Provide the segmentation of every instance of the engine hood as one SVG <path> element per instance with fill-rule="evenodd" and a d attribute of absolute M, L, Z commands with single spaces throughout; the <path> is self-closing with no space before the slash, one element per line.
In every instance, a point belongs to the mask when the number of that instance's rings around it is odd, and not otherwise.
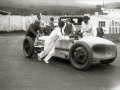
<path fill-rule="evenodd" d="M 111 41 L 103 38 L 91 36 L 87 36 L 83 38 L 78 41 L 82 41 L 87 43 L 87 44 L 91 46 L 91 45 L 98 44 L 113 45 L 114 45 L 116 44 Z"/>

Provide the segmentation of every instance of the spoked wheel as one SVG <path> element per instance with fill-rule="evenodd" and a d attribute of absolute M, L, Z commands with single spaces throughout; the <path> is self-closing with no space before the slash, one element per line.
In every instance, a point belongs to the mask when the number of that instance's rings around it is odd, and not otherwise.
<path fill-rule="evenodd" d="M 76 63 L 80 64 L 82 67 L 87 61 L 87 55 L 88 55 L 86 51 L 85 51 L 83 47 L 76 47 L 73 52 L 73 56 Z"/>
<path fill-rule="evenodd" d="M 23 50 L 26 57 L 31 58 L 34 52 L 34 45 L 33 41 L 31 37 L 27 37 L 24 39 L 23 46 Z"/>
<path fill-rule="evenodd" d="M 91 49 L 88 44 L 87 44 L 83 42 L 78 42 L 76 43 L 71 47 L 70 54 L 69 53 L 70 57 L 70 61 L 73 66 L 77 69 L 84 70 L 88 69 L 91 65 L 93 58 L 92 50 Z"/>

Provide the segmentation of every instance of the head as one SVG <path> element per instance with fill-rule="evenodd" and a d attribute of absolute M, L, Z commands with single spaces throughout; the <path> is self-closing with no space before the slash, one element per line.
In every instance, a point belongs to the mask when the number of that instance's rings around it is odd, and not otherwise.
<path fill-rule="evenodd" d="M 39 20 L 35 20 L 35 25 L 38 26 L 40 25 L 40 21 Z"/>
<path fill-rule="evenodd" d="M 37 17 L 39 21 L 41 18 L 41 17 L 38 13 Z"/>
<path fill-rule="evenodd" d="M 85 16 L 84 15 L 83 20 L 87 25 L 89 19 L 91 19 L 87 16 Z"/>
<path fill-rule="evenodd" d="M 62 27 L 66 24 L 62 21 L 61 20 L 58 24 L 59 27 L 62 28 L 64 28 Z"/>
<path fill-rule="evenodd" d="M 71 19 L 69 18 L 68 17 L 67 22 L 71 22 Z"/>
<path fill-rule="evenodd" d="M 52 21 L 54 21 L 54 18 L 52 17 L 49 19 Z"/>

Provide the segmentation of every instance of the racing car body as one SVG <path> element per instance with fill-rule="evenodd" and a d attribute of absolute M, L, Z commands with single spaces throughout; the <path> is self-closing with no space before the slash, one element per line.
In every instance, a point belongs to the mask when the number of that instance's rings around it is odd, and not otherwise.
<path fill-rule="evenodd" d="M 56 44 L 56 48 L 55 51 L 56 51 L 54 55 L 55 56 L 64 58 L 69 59 L 69 53 L 70 49 L 72 46 L 73 45 L 78 42 L 83 42 L 87 44 L 91 48 L 93 55 L 93 59 L 102 60 L 110 59 L 111 58 L 115 58 L 116 56 L 116 45 L 112 42 L 106 39 L 92 36 L 89 36 L 82 38 L 78 40 L 74 40 L 74 43 L 71 42 L 67 39 L 65 39 L 57 40 Z M 40 47 L 44 46 L 43 42 L 49 37 L 47 36 L 43 36 L 39 38 L 39 42 L 40 42 L 39 46 L 42 46 Z"/>
<path fill-rule="evenodd" d="M 70 60 L 71 64 L 76 68 L 81 70 L 85 70 L 89 68 L 91 65 L 94 59 L 95 60 L 100 61 L 100 62 L 105 64 L 112 63 L 115 59 L 117 55 L 117 51 L 115 43 L 112 42 L 106 39 L 92 36 L 86 36 L 88 37 L 84 37 L 80 39 L 74 40 L 74 43 L 70 41 L 68 40 L 70 39 L 60 39 L 56 41 L 56 44 L 54 56 L 57 57 L 64 58 L 68 60 Z M 24 51 L 26 57 L 32 57 L 33 53 L 34 53 L 34 49 L 39 52 L 43 51 L 44 45 L 45 40 L 50 36 L 43 36 L 39 37 L 38 41 L 38 45 L 36 46 L 34 46 L 34 44 L 32 40 L 30 40 L 30 37 L 25 37 L 27 38 L 23 41 L 25 42 L 29 42 L 30 49 L 28 53 L 25 52 L 27 52 L 26 50 L 25 43 L 23 43 L 23 47 Z M 68 36 L 64 36 L 64 37 L 68 37 L 69 38 Z"/>

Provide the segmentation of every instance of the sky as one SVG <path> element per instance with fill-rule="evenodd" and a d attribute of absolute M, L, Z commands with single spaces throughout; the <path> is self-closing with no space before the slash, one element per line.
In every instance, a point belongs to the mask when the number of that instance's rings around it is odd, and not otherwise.
<path fill-rule="evenodd" d="M 103 1 L 104 1 L 104 3 L 119 2 L 120 2 L 120 0 L 82 0 L 76 0 L 76 2 L 88 4 L 98 5 L 103 4 Z"/>

